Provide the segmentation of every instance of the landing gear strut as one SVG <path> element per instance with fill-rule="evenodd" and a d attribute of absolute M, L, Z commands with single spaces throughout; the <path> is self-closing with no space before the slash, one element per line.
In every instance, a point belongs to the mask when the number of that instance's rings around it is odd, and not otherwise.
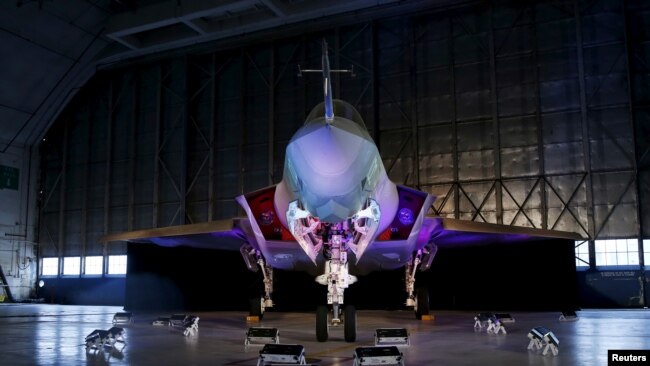
<path fill-rule="evenodd" d="M 328 319 L 322 315 L 324 306 L 317 309 L 317 320 L 316 329 L 318 341 L 323 342 L 327 340 L 327 326 L 340 326 L 343 322 L 345 340 L 353 343 L 356 339 L 356 312 L 355 308 L 351 306 L 347 306 L 343 315 L 343 319 L 341 319 L 341 310 L 340 306 L 344 303 L 344 290 L 350 285 L 356 282 L 357 278 L 348 273 L 347 250 L 342 232 L 339 227 L 325 228 L 330 239 L 324 246 L 325 250 L 325 255 L 328 259 L 325 265 L 325 273 L 316 278 L 317 283 L 328 286 L 327 302 L 332 306 L 331 319 Z"/>
<path fill-rule="evenodd" d="M 267 264 L 262 255 L 259 251 L 248 245 L 244 245 L 239 249 L 249 270 L 256 272 L 261 271 L 263 277 L 264 289 L 264 295 L 261 297 L 255 297 L 250 299 L 250 315 L 262 318 L 266 308 L 269 308 L 273 306 L 273 302 L 271 298 L 273 291 L 273 268 Z"/>
<path fill-rule="evenodd" d="M 415 292 L 415 275 L 418 268 L 422 271 L 428 270 L 437 251 L 437 247 L 431 243 L 422 249 L 417 251 L 410 262 L 405 267 L 406 271 L 405 275 L 406 291 L 408 295 L 406 302 L 406 306 L 414 308 L 415 315 L 417 319 L 422 319 L 423 316 L 429 315 L 429 292 L 426 286 L 420 286 Z"/>
<path fill-rule="evenodd" d="M 321 252 L 326 261 L 324 274 L 316 277 L 316 282 L 328 287 L 327 304 L 331 306 L 331 313 L 328 318 L 328 306 L 318 306 L 316 316 L 316 332 L 318 341 L 323 342 L 327 340 L 329 327 L 336 327 L 343 324 L 345 341 L 350 342 L 356 341 L 356 309 L 352 306 L 348 306 L 342 311 L 341 307 L 344 302 L 344 292 L 347 287 L 357 281 L 356 277 L 348 273 L 348 252 L 353 253 L 359 259 L 377 232 L 381 212 L 377 203 L 374 199 L 368 199 L 364 208 L 347 220 L 336 223 L 321 222 L 307 211 L 303 209 L 299 201 L 292 201 L 287 211 L 287 221 L 290 231 L 308 256 L 316 264 L 316 256 Z"/>

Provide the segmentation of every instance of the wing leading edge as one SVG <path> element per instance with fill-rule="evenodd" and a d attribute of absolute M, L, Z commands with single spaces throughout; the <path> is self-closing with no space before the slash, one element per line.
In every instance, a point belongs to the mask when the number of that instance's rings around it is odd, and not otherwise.
<path fill-rule="evenodd" d="M 579 234 L 571 232 L 548 230 L 525 227 L 486 223 L 455 219 L 432 216 L 427 216 L 424 223 L 424 227 L 422 231 L 426 237 L 421 236 L 421 240 L 431 241 L 440 248 L 487 245 L 496 243 L 511 244 L 535 240 L 550 239 L 584 240 Z"/>
<path fill-rule="evenodd" d="M 243 244 L 248 243 L 248 239 L 246 234 L 248 223 L 246 218 L 234 218 L 236 219 L 214 221 L 201 223 L 139 230 L 107 235 L 100 238 L 101 242 L 127 241 L 134 243 L 152 243 L 158 245 L 167 247 L 186 246 L 207 249 L 230 250 L 239 250 Z"/>

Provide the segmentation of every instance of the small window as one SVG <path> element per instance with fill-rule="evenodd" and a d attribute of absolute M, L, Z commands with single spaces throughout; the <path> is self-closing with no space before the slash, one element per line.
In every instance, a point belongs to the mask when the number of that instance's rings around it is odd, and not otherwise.
<path fill-rule="evenodd" d="M 595 240 L 596 266 L 613 266 L 630 265 L 639 266 L 638 239 L 611 239 L 607 240 Z"/>
<path fill-rule="evenodd" d="M 43 258 L 42 261 L 42 276 L 57 276 L 58 274 L 59 258 L 53 257 L 49 257 L 51 258 Z"/>
<path fill-rule="evenodd" d="M 127 255 L 112 255 L 108 257 L 108 274 L 112 275 L 121 274 L 126 274 L 127 264 Z"/>
<path fill-rule="evenodd" d="M 650 268 L 650 239 L 645 239 L 643 240 L 644 256 L 644 261 L 646 268 Z"/>
<path fill-rule="evenodd" d="M 80 257 L 64 257 L 63 266 L 63 275 L 79 275 L 81 267 L 80 266 Z"/>
<path fill-rule="evenodd" d="M 85 262 L 85 270 L 84 275 L 101 275 L 103 272 L 103 256 L 87 256 Z"/>
<path fill-rule="evenodd" d="M 575 244 L 576 267 L 589 267 L 589 243 L 586 239 L 585 241 L 576 241 Z"/>

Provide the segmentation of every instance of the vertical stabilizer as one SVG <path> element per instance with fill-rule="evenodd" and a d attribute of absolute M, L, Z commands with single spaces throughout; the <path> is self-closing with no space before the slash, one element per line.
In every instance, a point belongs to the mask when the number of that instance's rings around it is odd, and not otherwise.
<path fill-rule="evenodd" d="M 328 48 L 327 43 L 325 39 L 323 39 L 322 44 L 322 66 L 324 94 L 325 112 L 325 117 L 328 122 L 332 121 L 334 117 L 333 109 L 332 92 L 330 73 L 330 69 L 328 53 Z"/>

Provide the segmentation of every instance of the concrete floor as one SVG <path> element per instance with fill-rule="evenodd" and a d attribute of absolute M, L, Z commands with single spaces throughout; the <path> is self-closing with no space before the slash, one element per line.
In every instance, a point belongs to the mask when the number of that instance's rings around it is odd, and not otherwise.
<path fill-rule="evenodd" d="M 646 310 L 591 310 L 578 312 L 581 318 L 578 322 L 558 322 L 559 313 L 512 313 L 517 322 L 507 326 L 508 334 L 493 335 L 473 330 L 473 312 L 438 311 L 433 321 L 417 321 L 410 311 L 358 311 L 357 343 L 344 343 L 342 330 L 330 330 L 330 342 L 320 343 L 315 341 L 314 314 L 304 313 L 267 313 L 260 323 L 246 323 L 244 312 L 220 312 L 196 313 L 200 318 L 198 335 L 186 337 L 180 332 L 164 327 L 153 327 L 150 322 L 159 316 L 170 315 L 135 313 L 134 324 L 124 325 L 126 345 L 122 350 L 97 354 L 86 354 L 84 337 L 97 328 L 109 329 L 114 313 L 121 311 L 120 307 L 19 304 L 1 304 L 0 312 L 0 364 L 5 365 L 175 365 L 256 365 L 261 346 L 244 347 L 244 340 L 247 329 L 252 326 L 274 327 L 279 329 L 281 343 L 304 345 L 308 363 L 323 365 L 352 365 L 355 347 L 374 345 L 374 329 L 396 327 L 407 328 L 411 335 L 411 346 L 400 348 L 404 355 L 406 365 L 544 365 L 607 365 L 607 349 L 650 349 L 650 312 Z M 559 356 L 543 356 L 538 352 L 527 351 L 528 333 L 534 326 L 543 326 L 554 332 L 561 342 Z"/>

